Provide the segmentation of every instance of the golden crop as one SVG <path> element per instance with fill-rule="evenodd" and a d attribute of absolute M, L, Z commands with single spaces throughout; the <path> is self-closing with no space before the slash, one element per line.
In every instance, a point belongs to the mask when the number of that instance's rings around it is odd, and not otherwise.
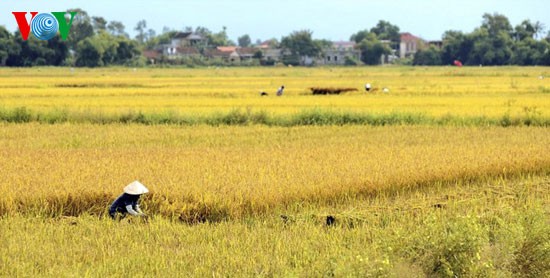
<path fill-rule="evenodd" d="M 547 68 L 454 68 L 450 67 L 428 68 L 391 68 L 376 67 L 372 68 L 216 68 L 194 69 L 76 69 L 72 71 L 68 68 L 14 69 L 0 69 L 0 108 L 26 107 L 34 111 L 45 112 L 63 109 L 74 112 L 116 114 L 132 111 L 138 111 L 146 113 L 171 112 L 184 115 L 206 115 L 238 109 L 261 111 L 275 115 L 290 114 L 313 108 L 370 113 L 416 113 L 439 117 L 445 115 L 499 117 L 506 114 L 512 116 L 525 116 L 529 114 L 546 118 L 550 117 L 550 78 L 539 79 L 539 76 L 549 76 Z M 351 87 L 360 90 L 337 96 L 310 96 L 309 87 Z M 378 89 L 385 87 L 390 88 L 390 93 L 365 94 L 363 85 L 368 82 Z M 285 97 L 279 98 L 274 97 L 277 87 L 285 85 Z M 259 91 L 266 91 L 271 95 L 263 98 L 259 96 Z"/>
<path fill-rule="evenodd" d="M 461 276 L 470 277 L 548 277 L 550 231 L 548 226 L 550 154 L 550 85 L 547 68 L 457 68 L 445 67 L 433 68 L 364 67 L 358 68 L 321 68 L 73 69 L 63 68 L 0 69 L 0 272 L 0 276 L 83 277 L 126 276 L 176 277 L 183 276 L 285 276 L 420 277 Z M 151 190 L 142 200 L 144 211 L 153 217 L 146 224 L 133 217 L 117 222 L 102 216 L 127 183 L 138 179 Z M 436 121 L 393 121 L 370 125 L 366 122 L 330 122 L 317 126 L 301 121 L 285 125 L 283 120 L 312 111 L 321 111 L 311 117 L 351 117 L 356 113 L 407 117 L 420 114 Z M 245 113 L 279 120 L 284 123 L 192 121 L 193 116 L 220 120 L 234 111 Z M 336 96 L 311 96 L 308 87 L 356 87 L 359 91 Z M 174 121 L 123 121 L 125 116 L 145 117 L 158 114 L 168 117 L 190 116 L 190 123 Z M 390 93 L 365 94 L 362 87 L 367 81 L 376 88 L 389 87 Z M 286 85 L 284 97 L 273 96 L 277 87 Z M 337 220 L 331 227 L 325 224 L 329 214 Z M 258 91 L 268 91 L 269 97 L 260 97 Z M 520 118 L 519 125 L 506 123 Z M 448 118 L 468 120 L 444 121 Z"/>
<path fill-rule="evenodd" d="M 84 124 L 74 125 L 4 124 L 0 134 L 0 193 L 0 213 L 35 212 L 51 215 L 78 215 L 82 213 L 103 214 L 110 200 L 120 193 L 123 186 L 137 179 L 150 187 L 151 191 L 145 202 L 151 212 L 188 221 L 199 221 L 202 216 L 213 220 L 265 212 L 273 208 L 301 202 L 331 202 L 388 189 L 397 190 L 448 181 L 476 179 L 482 177 L 548 170 L 550 163 L 550 130 L 546 128 L 510 128 L 378 127 L 349 126 L 339 127 L 306 127 L 280 128 L 256 126 L 250 127 L 196 127 L 117 125 L 104 126 Z"/>

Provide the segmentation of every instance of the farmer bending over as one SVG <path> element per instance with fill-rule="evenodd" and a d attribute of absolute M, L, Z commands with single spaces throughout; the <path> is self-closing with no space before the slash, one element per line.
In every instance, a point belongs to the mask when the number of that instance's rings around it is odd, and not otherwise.
<path fill-rule="evenodd" d="M 139 199 L 141 195 L 149 192 L 147 188 L 142 184 L 138 181 L 134 181 L 128 185 L 124 189 L 124 193 L 117 198 L 111 205 L 109 210 L 109 214 L 111 218 L 116 219 L 117 215 L 121 215 L 119 216 L 123 219 L 126 215 L 128 213 L 134 216 L 147 216 L 141 210 L 139 204 Z"/>

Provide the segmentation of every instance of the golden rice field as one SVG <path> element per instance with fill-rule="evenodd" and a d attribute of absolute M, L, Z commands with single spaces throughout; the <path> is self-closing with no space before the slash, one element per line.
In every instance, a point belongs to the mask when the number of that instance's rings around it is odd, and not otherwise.
<path fill-rule="evenodd" d="M 99 215 L 105 212 L 105 204 L 121 190 L 121 186 L 137 179 L 150 186 L 152 192 L 146 200 L 147 208 L 156 214 L 188 221 L 217 220 L 266 212 L 275 207 L 301 202 L 315 202 L 328 203 L 388 189 L 395 190 L 449 181 L 475 179 L 479 177 L 541 172 L 550 169 L 550 128 L 510 127 L 473 128 L 396 126 L 391 128 L 354 126 L 332 127 L 223 127 L 213 128 L 208 126 L 192 127 L 167 126 L 66 124 L 53 126 L 36 124 L 14 125 L 2 125 L 0 164 L 3 170 L 0 174 L 0 214 L 20 212 L 37 212 L 55 216 L 63 215 L 76 216 L 85 213 Z"/>
<path fill-rule="evenodd" d="M 355 68 L 321 68 L 79 69 L 60 68 L 0 69 L 0 276 L 15 277 L 206 277 L 303 277 L 550 277 L 550 80 L 548 68 L 359 67 Z M 151 190 L 142 200 L 142 208 L 151 216 L 147 222 L 129 218 L 116 223 L 105 216 L 108 206 L 121 192 L 125 184 L 138 179 Z M 334 96 L 310 96 L 308 87 L 354 87 L 360 91 Z M 389 87 L 390 93 L 364 94 L 361 87 L 368 81 L 378 88 Z M 275 89 L 284 83 L 286 89 L 283 97 L 274 97 Z M 269 91 L 270 97 L 259 97 L 259 90 Z M 327 216 L 334 217 L 336 223 L 327 226 Z"/>
<path fill-rule="evenodd" d="M 80 69 L 58 68 L 23 69 L 0 69 L 0 109 L 11 109 L 25 107 L 34 112 L 43 114 L 68 113 L 77 119 L 89 114 L 101 117 L 132 112 L 150 114 L 161 113 L 173 116 L 204 117 L 236 110 L 264 113 L 270 116 L 286 116 L 313 109 L 336 112 L 351 112 L 371 114 L 386 114 L 390 113 L 417 114 L 433 117 L 475 117 L 500 118 L 507 116 L 519 118 L 534 117 L 550 122 L 550 69 L 543 67 L 463 68 L 444 67 L 434 68 L 413 67 L 407 68 L 376 67 L 372 68 L 215 68 L 193 69 Z M 350 92 L 340 96 L 311 96 L 310 87 L 343 87 L 358 88 L 358 92 Z M 368 82 L 380 91 L 374 94 L 365 94 L 363 85 Z M 285 97 L 275 98 L 275 92 L 280 85 L 285 85 Z M 259 91 L 269 92 L 269 97 L 259 97 Z M 383 87 L 389 87 L 390 91 L 387 95 L 380 92 Z"/>

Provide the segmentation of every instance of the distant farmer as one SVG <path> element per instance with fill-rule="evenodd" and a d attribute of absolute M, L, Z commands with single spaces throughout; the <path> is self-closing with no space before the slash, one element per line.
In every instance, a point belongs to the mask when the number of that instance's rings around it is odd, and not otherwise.
<path fill-rule="evenodd" d="M 371 84 L 369 83 L 368 82 L 365 86 L 365 89 L 368 93 L 371 89 Z"/>
<path fill-rule="evenodd" d="M 285 89 L 284 85 L 282 85 L 277 91 L 277 96 L 282 96 L 283 94 L 284 89 Z"/>
<path fill-rule="evenodd" d="M 122 219 L 128 214 L 135 216 L 147 216 L 141 210 L 139 204 L 139 200 L 141 195 L 149 192 L 149 190 L 142 184 L 138 181 L 134 181 L 128 185 L 124 188 L 124 193 L 117 198 L 111 205 L 109 210 L 109 214 L 111 218 L 116 219 L 118 215 Z"/>

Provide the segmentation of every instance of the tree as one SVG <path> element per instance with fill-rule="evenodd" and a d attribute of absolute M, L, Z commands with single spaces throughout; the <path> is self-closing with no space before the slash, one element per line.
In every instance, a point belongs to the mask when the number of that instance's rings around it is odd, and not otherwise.
<path fill-rule="evenodd" d="M 176 33 L 179 33 L 176 31 L 169 31 L 153 37 L 148 39 L 148 40 L 145 45 L 145 49 L 151 50 L 161 44 L 169 44 Z M 133 42 L 135 42 L 134 39 Z"/>
<path fill-rule="evenodd" d="M 112 21 L 108 23 L 107 28 L 108 31 L 111 35 L 116 36 L 122 36 L 128 38 L 129 38 L 129 36 L 125 31 L 125 26 L 122 22 L 116 21 Z"/>
<path fill-rule="evenodd" d="M 0 26 L 0 66 L 5 66 L 7 61 L 11 57 L 19 56 L 21 51 L 21 47 L 15 42 L 14 38 L 11 33 L 2 26 Z"/>
<path fill-rule="evenodd" d="M 107 28 L 107 21 L 102 17 L 93 17 L 91 18 L 93 27 L 95 32 L 97 33 L 101 31 L 105 31 Z"/>
<path fill-rule="evenodd" d="M 24 41 L 23 40 L 18 32 L 15 35 L 14 43 L 20 46 L 20 52 L 16 55 L 10 55 L 6 61 L 6 65 L 11 66 L 27 67 L 36 66 L 48 65 L 53 63 L 56 59 L 56 51 L 48 46 L 48 41 L 39 40 L 33 36 L 29 36 L 28 40 Z"/>
<path fill-rule="evenodd" d="M 147 41 L 148 41 L 155 37 L 156 35 L 156 31 L 152 29 L 149 29 L 147 32 L 146 42 Z"/>
<path fill-rule="evenodd" d="M 79 67 L 94 67 L 103 66 L 102 56 L 104 51 L 100 43 L 96 40 L 92 38 L 86 38 L 86 39 L 78 43 L 77 50 L 77 55 L 75 65 Z"/>
<path fill-rule="evenodd" d="M 266 41 L 269 47 L 272 48 L 279 48 L 280 44 L 280 43 L 277 38 L 272 38 Z M 258 43 L 261 44 L 261 43 L 262 42 Z"/>
<path fill-rule="evenodd" d="M 249 47 L 251 44 L 251 39 L 249 35 L 247 34 L 244 35 L 238 38 L 238 45 L 241 47 Z"/>
<path fill-rule="evenodd" d="M 356 41 L 354 42 L 359 43 L 369 36 L 372 33 L 368 30 L 362 30 L 352 35 L 350 38 L 351 41 Z"/>
<path fill-rule="evenodd" d="M 482 28 L 488 29 L 489 36 L 494 37 L 498 35 L 499 33 L 504 32 L 511 36 L 513 35 L 513 29 L 507 17 L 503 15 L 497 13 L 491 14 L 486 13 L 483 15 Z"/>
<path fill-rule="evenodd" d="M 173 30 L 169 27 L 168 26 L 164 26 L 162 30 L 162 34 L 168 33 L 172 31 L 175 31 Z"/>
<path fill-rule="evenodd" d="M 152 39 L 156 36 L 156 32 L 152 29 L 147 29 L 147 24 L 146 20 L 143 20 L 139 21 L 134 29 L 134 30 L 138 32 L 137 36 L 136 34 L 136 39 L 139 43 L 143 45 L 151 39 Z"/>
<path fill-rule="evenodd" d="M 315 42 L 312 38 L 312 31 L 308 30 L 303 30 L 301 31 L 295 31 L 288 36 L 282 38 L 281 42 L 281 46 L 284 51 L 289 51 L 291 54 L 287 56 L 287 61 L 292 64 L 298 62 L 298 64 L 304 64 L 306 58 L 310 58 L 317 57 L 321 52 L 321 48 L 319 44 Z"/>
<path fill-rule="evenodd" d="M 442 63 L 441 54 L 441 50 L 438 49 L 433 46 L 430 47 L 426 49 L 421 49 L 419 50 L 415 53 L 413 61 L 413 65 L 441 65 Z"/>
<path fill-rule="evenodd" d="M 535 29 L 532 23 L 528 20 L 525 20 L 520 24 L 515 27 L 515 30 L 514 37 L 517 41 L 521 41 L 527 38 L 533 38 L 535 34 Z"/>
<path fill-rule="evenodd" d="M 135 38 L 140 44 L 144 44 L 146 40 L 147 36 L 146 31 L 147 25 L 146 20 L 143 20 L 139 21 L 134 29 L 134 30 L 138 32 L 138 33 Z"/>
<path fill-rule="evenodd" d="M 235 45 L 235 43 L 228 39 L 227 32 L 227 27 L 223 26 L 221 31 L 217 33 L 211 33 L 211 32 L 206 34 L 206 37 L 208 41 L 208 45 L 216 47 L 219 46 L 226 46 Z M 204 29 L 209 32 L 209 30 L 205 28 Z"/>
<path fill-rule="evenodd" d="M 546 40 L 542 40 L 538 41 L 533 38 L 527 38 L 517 43 L 516 42 L 513 48 L 513 54 L 511 59 L 511 63 L 517 65 L 550 65 L 550 44 Z"/>
<path fill-rule="evenodd" d="M 539 62 L 541 65 L 550 66 L 550 40 L 546 39 L 548 40 L 542 40 L 539 42 L 540 46 L 539 47 L 540 51 L 542 54 L 539 59 Z"/>
<path fill-rule="evenodd" d="M 85 39 L 94 35 L 94 28 L 91 23 L 91 19 L 86 11 L 76 8 L 78 9 L 70 9 L 66 12 L 77 12 L 76 16 L 74 17 L 73 22 L 68 40 L 68 44 L 71 49 L 76 49 L 79 42 Z"/>
<path fill-rule="evenodd" d="M 391 49 L 386 45 L 379 41 L 375 33 L 368 33 L 362 41 L 358 45 L 358 47 L 361 51 L 361 61 L 368 65 L 376 65 L 381 63 L 381 59 L 382 55 L 387 55 L 391 53 Z"/>
<path fill-rule="evenodd" d="M 114 63 L 120 65 L 126 65 L 134 63 L 140 56 L 141 53 L 138 45 L 135 41 L 127 39 L 128 38 L 119 37 L 118 46 L 116 51 L 116 57 Z"/>
<path fill-rule="evenodd" d="M 387 21 L 381 20 L 380 20 L 375 27 L 371 28 L 370 32 L 376 34 L 378 39 L 381 40 L 387 40 L 391 41 L 392 48 L 397 49 L 400 41 L 400 30 L 398 26 L 394 25 Z"/>
<path fill-rule="evenodd" d="M 545 29 L 545 25 L 542 23 L 538 21 L 533 24 L 533 26 L 535 39 L 536 39 L 542 34 L 543 34 Z"/>
<path fill-rule="evenodd" d="M 123 36 L 114 36 L 108 32 L 104 31 L 100 31 L 97 35 L 86 39 L 78 44 L 75 65 L 81 67 L 96 67 L 112 65 L 127 65 L 135 63 L 139 58 L 140 54 L 139 45 L 135 40 L 131 40 Z"/>
<path fill-rule="evenodd" d="M 502 65 L 509 64 L 512 56 L 512 50 L 513 42 L 510 36 L 506 31 L 502 30 L 493 37 L 488 30 L 482 27 L 473 32 L 470 36 L 472 36 L 473 46 L 466 64 L 473 65 L 481 64 L 486 65 Z"/>
<path fill-rule="evenodd" d="M 443 46 L 441 56 L 442 64 L 448 65 L 452 64 L 456 60 L 466 62 L 469 58 L 470 53 L 473 46 L 473 42 L 471 37 L 459 31 L 446 31 L 443 36 Z"/>
<path fill-rule="evenodd" d="M 47 65 L 58 66 L 62 66 L 70 55 L 68 43 L 67 42 L 62 40 L 60 36 L 55 36 L 55 37 L 47 41 L 48 48 L 52 49 L 54 51 L 54 55 L 49 57 L 47 61 Z"/>

